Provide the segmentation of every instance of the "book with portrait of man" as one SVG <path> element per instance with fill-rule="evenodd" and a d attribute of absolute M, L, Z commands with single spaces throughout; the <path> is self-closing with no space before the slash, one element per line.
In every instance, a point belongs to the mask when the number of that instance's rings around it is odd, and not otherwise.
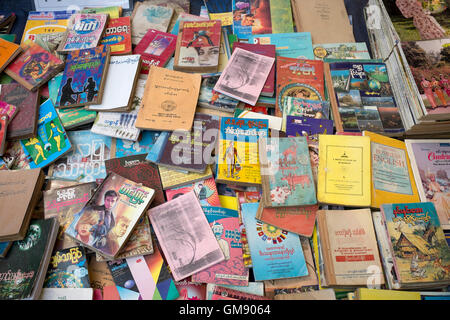
<path fill-rule="evenodd" d="M 110 173 L 81 211 L 74 215 L 70 224 L 65 233 L 82 245 L 85 246 L 107 258 L 114 259 L 126 243 L 133 230 L 145 211 L 146 211 L 154 197 L 155 191 L 149 188 L 114 173 Z"/>

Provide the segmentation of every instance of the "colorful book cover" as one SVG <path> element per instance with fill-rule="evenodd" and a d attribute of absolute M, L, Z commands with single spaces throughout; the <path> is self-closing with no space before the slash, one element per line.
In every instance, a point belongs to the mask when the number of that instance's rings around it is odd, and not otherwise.
<path fill-rule="evenodd" d="M 99 44 L 110 46 L 111 51 L 111 55 L 131 54 L 132 50 L 131 35 L 131 24 L 130 17 L 124 16 L 125 17 L 110 18 L 106 27 L 104 35 Z"/>
<path fill-rule="evenodd" d="M 13 241 L 8 241 L 10 242 L 0 242 L 0 258 L 5 258 L 11 247 L 13 243 Z"/>
<path fill-rule="evenodd" d="M 256 215 L 259 204 L 257 201 L 252 203 L 243 203 L 241 212 L 245 226 L 251 254 L 253 270 L 255 281 L 271 280 L 276 279 L 297 277 L 309 275 L 305 260 L 299 236 L 268 224 L 261 222 L 256 219 Z"/>
<path fill-rule="evenodd" d="M 125 244 L 142 215 L 153 199 L 154 195 L 154 190 L 118 175 L 110 172 L 95 192 L 93 196 L 80 212 L 74 215 L 70 225 L 64 233 L 81 244 L 102 255 L 109 258 L 113 258 L 117 256 L 122 248 Z"/>
<path fill-rule="evenodd" d="M 291 116 L 289 114 L 286 118 L 286 136 L 305 136 L 313 140 L 318 140 L 318 134 L 333 134 L 333 127 L 334 125 L 332 120 L 324 119 L 320 119 L 298 116 Z"/>
<path fill-rule="evenodd" d="M 28 40 L 35 41 L 37 34 L 42 34 L 60 32 L 65 32 L 70 18 L 75 12 L 75 10 L 70 10 L 66 11 L 29 11 L 27 19 L 24 29 L 21 41 L 23 43 Z"/>
<path fill-rule="evenodd" d="M 151 2 L 140 2 L 135 4 L 131 17 L 132 33 L 132 44 L 136 46 L 139 42 L 145 35 L 149 29 L 153 29 L 158 30 L 163 32 L 167 32 L 170 22 L 174 14 L 174 10 L 172 7 L 159 5 L 155 5 Z"/>
<path fill-rule="evenodd" d="M 268 120 L 261 120 L 245 119 L 229 117 L 222 117 L 220 127 L 217 151 L 217 157 L 216 182 L 236 184 L 253 185 L 261 185 L 261 178 L 258 149 L 258 142 L 259 138 L 268 137 Z"/>
<path fill-rule="evenodd" d="M 317 44 L 313 44 L 313 49 L 314 55 L 316 60 L 333 59 L 371 59 L 371 57 L 365 42 L 357 42 L 355 43 L 335 43 Z"/>
<path fill-rule="evenodd" d="M 214 90 L 214 88 L 221 74 L 222 73 L 214 73 L 212 74 L 203 74 L 198 103 L 199 106 L 206 108 L 214 109 L 226 112 L 233 113 L 239 102 L 239 101 L 221 93 Z"/>
<path fill-rule="evenodd" d="M 140 54 L 142 59 L 142 63 L 141 74 L 148 74 L 149 69 L 151 65 L 153 65 L 161 67 L 165 67 L 168 61 L 173 55 L 175 51 L 176 46 L 177 36 L 172 34 L 153 29 L 149 29 L 143 38 L 139 42 L 134 49 L 132 53 Z"/>
<path fill-rule="evenodd" d="M 6 147 L 6 137 L 7 127 L 9 120 L 9 119 L 8 115 L 4 114 L 0 114 L 0 155 L 3 155 L 5 151 Z"/>
<path fill-rule="evenodd" d="M 64 157 L 57 160 L 52 166 L 49 171 L 49 175 L 55 178 L 85 182 L 94 182 L 98 179 L 104 179 L 106 176 L 106 171 L 104 161 L 110 159 L 111 155 L 111 137 L 92 133 L 88 130 L 78 130 L 76 131 L 68 131 L 67 134 L 73 146 L 73 150 Z"/>
<path fill-rule="evenodd" d="M 423 202 L 421 203 L 405 203 L 383 204 L 381 210 L 386 224 L 388 236 L 394 256 L 394 265 L 399 281 L 403 285 L 412 284 L 419 284 L 422 282 L 444 282 L 448 284 L 450 280 L 450 275 L 447 271 L 450 264 L 450 250 L 448 246 L 434 205 L 430 202 Z"/>
<path fill-rule="evenodd" d="M 293 32 L 289 33 L 283 33 L 255 35 L 250 35 L 248 43 L 260 44 L 263 45 L 268 44 L 272 44 L 276 46 L 276 57 L 286 57 L 298 59 L 307 59 L 311 60 L 315 58 L 314 57 L 312 41 L 310 32 Z"/>
<path fill-rule="evenodd" d="M 76 13 L 71 16 L 68 24 L 65 37 L 60 44 L 58 48 L 58 52 L 69 52 L 75 50 L 87 49 L 96 47 L 99 43 L 103 35 L 109 18 L 108 14 L 90 14 Z"/>
<path fill-rule="evenodd" d="M 179 292 L 179 297 L 175 300 L 206 300 L 206 296 L 207 284 L 199 283 L 195 283 L 191 281 L 183 280 L 182 281 L 176 282 L 175 283 L 176 288 Z"/>
<path fill-rule="evenodd" d="M 216 207 L 220 207 L 221 205 L 217 188 L 214 178 L 211 178 L 199 181 L 182 186 L 177 187 L 164 190 L 168 201 L 169 201 L 178 197 L 193 190 L 197 196 L 200 202 L 203 207 L 208 206 Z"/>
<path fill-rule="evenodd" d="M 261 167 L 261 173 L 263 196 L 263 202 L 265 207 L 284 207 L 313 205 L 317 203 L 315 183 L 313 179 L 307 141 L 306 137 L 301 136 L 297 137 L 273 138 L 259 139 L 259 148 Z"/>
<path fill-rule="evenodd" d="M 80 246 L 76 246 L 74 247 L 55 251 L 52 256 L 44 283 L 44 288 L 90 288 L 87 259 L 84 247 Z"/>
<path fill-rule="evenodd" d="M 338 110 L 338 114 L 342 123 L 343 131 L 357 132 L 366 130 L 378 133 L 394 133 L 404 131 L 403 125 L 400 118 L 389 80 L 386 65 L 380 62 L 366 62 L 362 63 L 350 62 L 337 62 L 329 63 L 332 84 L 331 85 L 335 94 L 331 98 L 331 104 L 333 108 Z M 392 113 L 391 108 L 396 108 L 397 117 L 389 115 Z"/>
<path fill-rule="evenodd" d="M 237 36 L 239 40 L 247 40 L 253 34 L 268 34 L 272 33 L 272 26 L 270 0 L 253 1 L 247 0 L 232 0 L 233 24 L 233 33 Z"/>
<path fill-rule="evenodd" d="M 109 65 L 109 46 L 102 45 L 91 49 L 77 50 L 73 51 L 68 54 L 61 84 L 56 102 L 56 107 L 71 107 L 92 104 L 98 104 L 101 100 L 105 79 L 106 72 Z"/>
<path fill-rule="evenodd" d="M 191 183 L 202 180 L 207 179 L 213 176 L 212 168 L 208 166 L 204 173 L 189 172 L 185 171 L 181 171 L 164 167 L 160 165 L 158 168 L 160 173 L 161 181 L 164 190 L 180 186 L 186 185 L 187 183 Z"/>
<path fill-rule="evenodd" d="M 211 296 L 211 300 L 242 300 L 246 301 L 253 300 L 269 300 L 268 298 L 264 296 L 260 296 L 253 294 L 244 292 L 226 287 L 219 286 L 215 286 L 212 292 Z"/>
<path fill-rule="evenodd" d="M 15 106 L 11 104 L 7 103 L 3 101 L 0 101 L 0 115 L 7 115 L 8 117 L 8 124 L 12 120 L 18 111 L 18 108 Z"/>
<path fill-rule="evenodd" d="M 107 264 L 113 278 L 120 300 L 138 300 L 142 299 L 136 284 L 135 280 L 132 275 L 126 259 L 119 259 L 112 261 L 107 261 Z"/>
<path fill-rule="evenodd" d="M 234 117 L 239 118 L 253 119 L 257 119 L 259 120 L 264 119 L 268 120 L 269 125 L 267 127 L 271 130 L 281 131 L 282 129 L 282 123 L 283 119 L 280 117 L 267 114 L 260 112 L 254 112 L 249 110 L 245 110 L 238 108 L 237 108 L 234 113 Z"/>
<path fill-rule="evenodd" d="M 421 202 L 426 202 L 428 201 L 433 203 L 435 207 L 440 220 L 441 225 L 446 228 L 450 228 L 450 186 L 448 183 L 448 178 L 450 175 L 450 140 L 446 139 L 417 140 L 407 139 L 405 141 L 415 180 L 418 190 Z"/>
<path fill-rule="evenodd" d="M 298 98 L 290 96 L 286 96 L 283 103 L 274 111 L 277 113 L 282 112 L 283 121 L 283 125 L 282 129 L 286 130 L 287 116 L 296 116 L 319 119 L 330 119 L 330 101 L 325 101 L 313 100 Z"/>
<path fill-rule="evenodd" d="M 203 206 L 202 208 L 205 214 L 219 245 L 225 256 L 225 260 L 196 274 L 192 275 L 192 281 L 203 283 L 210 283 L 231 285 L 248 286 L 249 271 L 244 265 L 242 253 L 242 244 L 240 240 L 239 223 L 238 211 L 220 207 Z"/>
<path fill-rule="evenodd" d="M 72 145 L 59 119 L 57 112 L 50 99 L 49 99 L 41 105 L 39 109 L 39 115 L 37 136 L 26 140 L 20 140 L 24 151 L 30 161 L 30 168 L 44 167 L 54 162 L 72 149 Z"/>
<path fill-rule="evenodd" d="M 195 21 L 216 20 L 220 20 L 222 21 L 222 25 L 225 26 L 224 22 L 223 20 L 219 18 L 215 19 L 216 18 L 211 17 L 211 12 L 209 12 L 210 18 L 210 19 L 206 17 L 195 15 L 184 12 L 180 12 L 180 13 L 177 18 L 170 33 L 177 36 L 179 34 L 179 30 L 180 22 L 183 21 Z"/>
<path fill-rule="evenodd" d="M 138 155 L 149 154 L 159 138 L 163 133 L 159 131 L 155 131 L 143 130 L 141 135 L 136 141 L 121 139 L 114 139 L 113 144 L 114 148 L 113 157 L 117 158 L 129 156 L 134 155 Z"/>

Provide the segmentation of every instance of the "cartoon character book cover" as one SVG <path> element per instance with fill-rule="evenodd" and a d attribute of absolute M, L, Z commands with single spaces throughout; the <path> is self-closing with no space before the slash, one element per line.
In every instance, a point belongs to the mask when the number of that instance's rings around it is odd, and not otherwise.
<path fill-rule="evenodd" d="M 68 152 L 73 147 L 61 123 L 56 111 L 50 99 L 49 99 L 41 105 L 39 109 L 39 114 L 37 136 L 26 140 L 21 140 L 21 144 L 24 151 L 30 161 L 30 168 L 44 167 L 50 164 Z"/>

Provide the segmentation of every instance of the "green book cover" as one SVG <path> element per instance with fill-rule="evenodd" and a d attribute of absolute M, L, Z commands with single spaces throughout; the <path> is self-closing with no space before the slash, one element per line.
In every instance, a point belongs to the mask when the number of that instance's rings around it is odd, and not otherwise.
<path fill-rule="evenodd" d="M 272 33 L 290 33 L 294 32 L 294 25 L 292 16 L 291 5 L 290 0 L 270 0 L 270 7 L 272 27 Z"/>

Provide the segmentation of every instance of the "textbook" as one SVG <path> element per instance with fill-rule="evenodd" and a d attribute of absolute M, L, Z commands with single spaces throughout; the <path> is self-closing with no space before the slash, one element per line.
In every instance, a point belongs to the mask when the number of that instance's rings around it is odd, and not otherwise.
<path fill-rule="evenodd" d="M 99 44 L 110 46 L 111 51 L 111 55 L 117 55 L 130 54 L 132 53 L 131 32 L 131 24 L 130 17 L 126 16 L 123 17 L 111 18 L 111 15 L 106 27 L 104 35 Z"/>

